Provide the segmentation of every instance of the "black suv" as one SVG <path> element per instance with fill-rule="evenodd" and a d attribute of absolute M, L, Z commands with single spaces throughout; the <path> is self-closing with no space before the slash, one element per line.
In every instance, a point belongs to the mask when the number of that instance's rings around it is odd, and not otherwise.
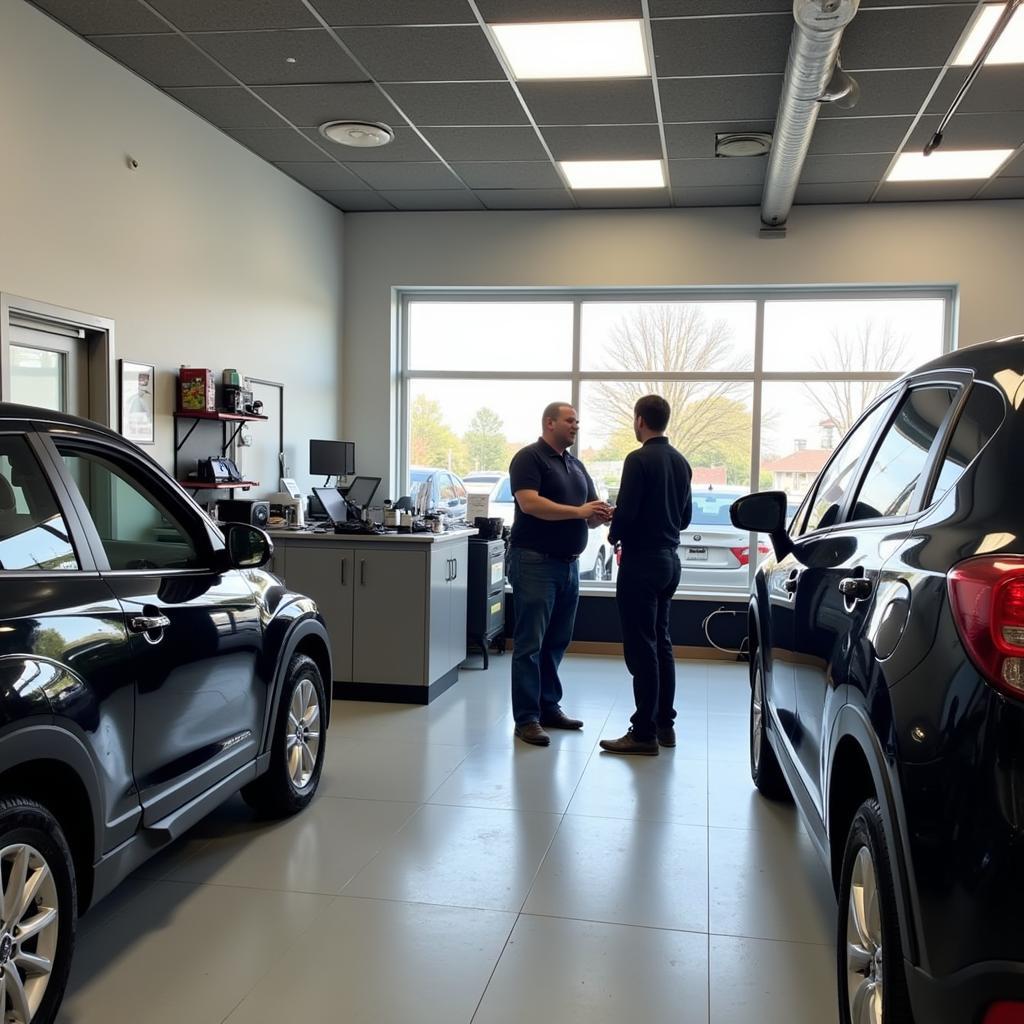
<path fill-rule="evenodd" d="M 323 682 L 332 678 L 327 632 L 312 600 L 288 592 L 276 578 L 261 569 L 273 552 L 267 535 L 241 523 L 218 529 L 171 478 L 137 447 L 96 424 L 43 410 L 0 404 L 0 993 L 0 1018 L 7 1024 L 49 1024 L 56 1015 L 70 968 L 77 913 L 100 898 L 131 871 L 239 789 L 250 804 L 267 815 L 293 814 L 313 798 L 322 770 L 329 709 Z"/>
<path fill-rule="evenodd" d="M 839 898 L 838 953 L 839 1020 L 845 1024 L 1017 1024 L 1024 1022 L 1024 482 L 1020 467 L 1024 441 L 1024 337 L 956 350 L 895 383 L 863 415 L 838 447 L 786 529 L 784 494 L 769 491 L 739 499 L 731 509 L 734 525 L 771 534 L 775 553 L 757 571 L 749 611 L 750 671 L 750 764 L 754 783 L 767 797 L 793 796 L 829 869 Z"/>

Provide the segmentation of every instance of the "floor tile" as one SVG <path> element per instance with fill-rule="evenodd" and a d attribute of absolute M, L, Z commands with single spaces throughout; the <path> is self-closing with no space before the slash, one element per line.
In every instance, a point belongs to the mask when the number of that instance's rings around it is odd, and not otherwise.
<path fill-rule="evenodd" d="M 566 815 L 542 865 L 524 908 L 525 913 L 613 923 L 706 932 L 708 920 L 708 894 L 707 829 L 652 821 L 634 821 Z"/>
<path fill-rule="evenodd" d="M 595 748 L 604 728 L 610 709 L 579 709 L 568 707 L 569 712 L 580 715 L 585 724 L 582 730 L 550 730 L 551 748 L 590 752 Z M 515 722 L 511 710 L 501 718 L 486 728 L 479 737 L 479 746 L 487 748 L 523 749 L 529 746 L 514 736 Z"/>
<path fill-rule="evenodd" d="M 346 1024 L 468 1024 L 514 924 L 516 915 L 509 913 L 340 897 L 330 905 L 301 939 L 279 957 L 265 977 L 228 1018 L 226 1024 L 279 1024 L 283 1021 L 342 1021 Z"/>
<path fill-rule="evenodd" d="M 532 812 L 432 805 L 424 805 L 413 815 L 370 864 L 361 870 L 344 890 L 345 895 L 402 900 L 452 906 L 519 911 L 560 820 L 557 815 Z"/>
<path fill-rule="evenodd" d="M 783 833 L 805 830 L 793 803 L 767 799 L 759 793 L 751 780 L 749 766 L 739 762 L 709 762 L 707 766 L 708 780 L 708 824 L 713 827 L 748 829 L 774 829 Z"/>
<path fill-rule="evenodd" d="M 747 715 L 749 711 L 750 695 L 750 683 L 745 665 L 736 670 L 727 672 L 721 671 L 712 672 L 709 676 L 707 686 L 707 704 L 709 712 L 721 714 Z"/>
<path fill-rule="evenodd" d="M 523 915 L 518 921 L 472 1024 L 520 1024 L 527 1019 L 572 1024 L 597 1024 L 632 1021 L 660 1024 L 708 1024 L 707 991 L 707 935 Z"/>
<path fill-rule="evenodd" d="M 749 721 L 747 715 L 732 715 L 716 713 L 709 713 L 707 719 L 707 761 L 729 761 L 749 764 Z"/>

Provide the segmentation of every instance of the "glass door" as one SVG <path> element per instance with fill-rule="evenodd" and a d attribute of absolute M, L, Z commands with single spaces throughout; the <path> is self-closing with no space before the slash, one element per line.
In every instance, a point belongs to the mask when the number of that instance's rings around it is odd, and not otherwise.
<path fill-rule="evenodd" d="M 87 377 L 85 342 L 82 338 L 44 330 L 11 325 L 10 362 L 10 402 L 84 416 L 88 414 Z"/>

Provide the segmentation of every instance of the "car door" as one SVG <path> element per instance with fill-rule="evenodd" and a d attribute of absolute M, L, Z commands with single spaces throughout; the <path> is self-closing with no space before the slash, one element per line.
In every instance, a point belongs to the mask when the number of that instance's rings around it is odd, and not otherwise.
<path fill-rule="evenodd" d="M 88 532 L 101 575 L 121 604 L 131 641 L 136 708 L 132 764 L 143 807 L 144 824 L 151 825 L 251 761 L 257 754 L 270 682 L 258 673 L 262 630 L 255 597 L 243 575 L 216 565 L 213 544 L 205 520 L 161 474 L 133 453 L 117 445 L 53 435 L 56 455 Z"/>
<path fill-rule="evenodd" d="M 797 712 L 798 752 L 803 774 L 819 811 L 823 814 L 823 740 L 826 724 L 845 700 L 856 651 L 873 603 L 880 574 L 886 562 L 897 554 L 911 536 L 932 453 L 959 396 L 959 383 L 948 382 L 912 383 L 896 396 L 893 412 L 868 449 L 839 513 L 840 523 L 801 555 L 810 561 L 799 578 L 797 603 L 804 616 L 795 642 L 799 657 L 794 669 Z"/>

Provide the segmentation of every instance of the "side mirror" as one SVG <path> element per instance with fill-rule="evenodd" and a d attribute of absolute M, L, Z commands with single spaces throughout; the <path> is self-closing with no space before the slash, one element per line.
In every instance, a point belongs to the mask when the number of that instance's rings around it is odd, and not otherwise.
<path fill-rule="evenodd" d="M 258 568 L 268 564 L 273 554 L 273 543 L 270 537 L 262 530 L 247 524 L 237 523 L 229 523 L 222 526 L 229 564 L 234 568 Z"/>
<path fill-rule="evenodd" d="M 787 497 L 785 493 L 780 491 L 766 491 L 746 495 L 736 500 L 730 508 L 730 518 L 733 524 L 740 529 L 769 535 L 776 554 L 779 559 L 786 557 L 794 548 L 786 529 Z"/>

